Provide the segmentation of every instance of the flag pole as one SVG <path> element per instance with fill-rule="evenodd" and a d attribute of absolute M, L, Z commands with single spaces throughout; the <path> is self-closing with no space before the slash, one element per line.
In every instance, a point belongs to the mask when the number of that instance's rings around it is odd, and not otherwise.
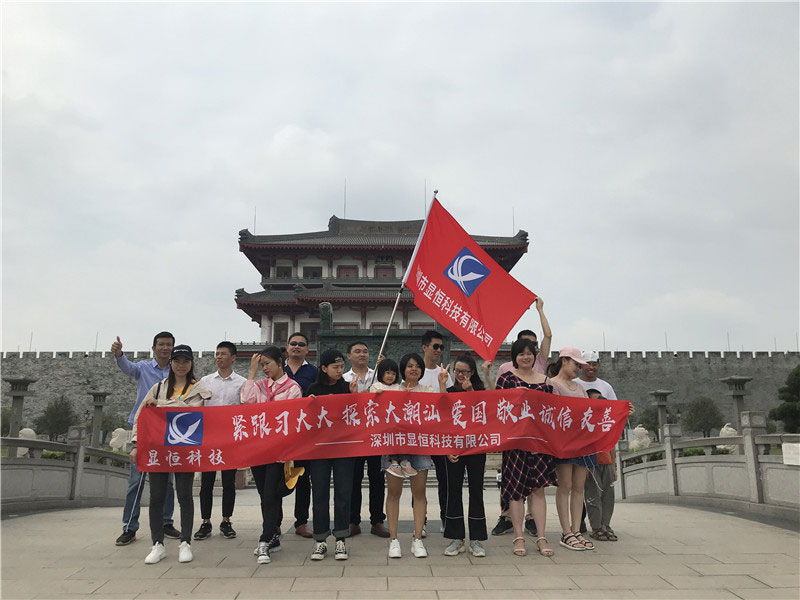
<path fill-rule="evenodd" d="M 433 201 L 437 200 L 438 189 L 433 191 L 433 200 L 427 213 L 419 234 L 417 242 L 401 282 L 393 308 L 388 322 L 387 327 L 378 355 L 379 361 L 385 347 L 388 337 L 404 286 L 408 276 L 410 267 L 413 263 L 416 256 L 419 245 L 424 235 L 430 210 L 433 206 Z M 377 371 L 377 362 L 376 368 L 370 383 L 374 382 Z M 402 374 L 397 374 L 401 376 Z"/>

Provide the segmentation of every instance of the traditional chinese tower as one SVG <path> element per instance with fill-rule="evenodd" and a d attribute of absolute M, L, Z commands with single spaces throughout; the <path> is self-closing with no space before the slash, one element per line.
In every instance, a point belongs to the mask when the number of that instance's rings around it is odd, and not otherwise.
<path fill-rule="evenodd" d="M 423 221 L 369 221 L 341 219 L 332 215 L 327 230 L 304 233 L 276 235 L 253 235 L 246 229 L 239 232 L 239 248 L 260 273 L 262 291 L 249 293 L 242 289 L 236 290 L 236 305 L 261 326 L 261 343 L 284 343 L 291 331 L 302 331 L 314 342 L 320 321 L 318 305 L 325 300 L 333 305 L 333 329 L 386 330 L 403 274 L 411 258 Z M 528 250 L 528 233 L 521 230 L 512 237 L 473 236 L 476 242 L 508 272 Z M 433 328 L 435 324 L 428 316 L 415 308 L 409 291 L 404 290 L 391 328 L 421 330 Z"/>

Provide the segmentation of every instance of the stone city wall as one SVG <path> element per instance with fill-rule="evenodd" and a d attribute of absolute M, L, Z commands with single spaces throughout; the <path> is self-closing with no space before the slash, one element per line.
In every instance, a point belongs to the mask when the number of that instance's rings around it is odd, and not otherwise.
<path fill-rule="evenodd" d="M 638 410 L 642 410 L 652 402 L 649 391 L 666 388 L 675 392 L 669 397 L 669 406 L 673 409 L 700 396 L 707 396 L 715 400 L 728 421 L 733 422 L 732 402 L 726 394 L 727 386 L 718 380 L 731 375 L 747 376 L 754 378 L 746 387 L 745 410 L 767 412 L 778 404 L 776 391 L 784 385 L 788 373 L 800 363 L 800 354 L 796 352 L 614 352 L 601 352 L 600 377 L 612 384 L 619 398 L 632 401 Z M 0 364 L 3 377 L 31 377 L 39 380 L 30 386 L 35 395 L 26 398 L 23 421 L 27 426 L 43 411 L 48 402 L 63 395 L 72 402 L 77 413 L 82 416 L 92 408 L 90 389 L 110 392 L 106 409 L 127 417 L 135 400 L 136 384 L 118 370 L 111 352 L 41 352 L 37 353 L 5 353 Z M 215 370 L 214 350 L 196 353 L 195 374 L 199 377 Z M 244 376 L 248 373 L 249 358 L 243 356 L 235 363 L 235 370 Z M 9 383 L 2 382 L 2 406 L 10 406 Z M 125 352 L 131 360 L 150 359 L 151 352 Z M 495 362 L 494 375 L 499 364 L 509 359 L 507 348 Z M 459 349 L 451 348 L 451 356 L 459 355 Z"/>

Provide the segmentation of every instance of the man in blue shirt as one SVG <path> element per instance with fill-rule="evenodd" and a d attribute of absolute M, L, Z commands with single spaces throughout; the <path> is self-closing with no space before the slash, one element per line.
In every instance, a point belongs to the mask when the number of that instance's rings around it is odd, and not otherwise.
<path fill-rule="evenodd" d="M 169 375 L 169 362 L 175 339 L 170 332 L 162 331 L 154 336 L 153 347 L 154 359 L 132 362 L 122 353 L 122 343 L 118 335 L 111 347 L 118 367 L 125 374 L 133 378 L 137 384 L 137 398 L 127 423 L 132 427 L 136 413 L 147 392 L 156 384 Z M 139 526 L 140 504 L 147 473 L 139 473 L 135 462 L 131 462 L 128 486 L 123 514 L 123 532 L 116 540 L 116 545 L 120 546 L 129 544 L 135 540 Z M 173 526 L 174 492 L 171 476 L 170 476 L 164 506 L 164 535 L 177 540 L 181 533 Z"/>

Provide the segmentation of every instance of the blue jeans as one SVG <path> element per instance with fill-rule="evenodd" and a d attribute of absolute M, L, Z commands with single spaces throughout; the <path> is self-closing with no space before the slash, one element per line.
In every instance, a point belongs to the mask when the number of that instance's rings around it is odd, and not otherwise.
<path fill-rule="evenodd" d="M 130 473 L 123 514 L 123 531 L 129 530 L 135 532 L 139 529 L 140 504 L 147 473 L 138 473 L 136 462 L 130 462 Z M 163 513 L 163 525 L 172 525 L 173 521 L 174 501 L 175 497 L 173 485 L 173 477 L 171 473 L 168 481 Z"/>
<path fill-rule="evenodd" d="M 318 542 L 325 541 L 332 533 L 338 539 L 349 537 L 351 493 L 354 470 L 354 458 L 337 458 L 335 459 L 318 459 L 310 460 L 312 501 L 313 507 L 313 538 Z M 334 500 L 334 527 L 332 532 L 330 526 L 330 498 L 331 476 L 333 476 Z"/>

